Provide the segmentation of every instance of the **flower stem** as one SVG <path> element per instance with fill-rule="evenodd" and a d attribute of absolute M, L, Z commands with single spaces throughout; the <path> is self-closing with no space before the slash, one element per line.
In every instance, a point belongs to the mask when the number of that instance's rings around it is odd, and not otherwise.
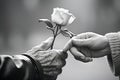
<path fill-rule="evenodd" d="M 53 48 L 53 46 L 56 38 L 58 34 L 59 29 L 60 29 L 58 25 L 56 23 L 55 31 L 54 29 L 54 33 L 53 36 L 54 34 L 53 38 L 54 37 L 51 47 L 52 50 Z"/>
<path fill-rule="evenodd" d="M 56 36 L 54 34 L 54 38 L 51 46 L 51 51 L 53 49 L 54 41 L 55 43 Z"/>

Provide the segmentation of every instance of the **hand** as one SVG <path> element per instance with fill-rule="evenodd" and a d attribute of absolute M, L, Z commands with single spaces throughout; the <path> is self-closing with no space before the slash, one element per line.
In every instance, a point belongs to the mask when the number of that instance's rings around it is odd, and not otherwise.
<path fill-rule="evenodd" d="M 34 58 L 35 60 L 39 61 L 43 69 L 43 70 L 45 77 L 46 78 L 48 78 L 51 80 L 55 80 L 57 77 L 62 71 L 62 67 L 66 64 L 65 60 L 67 57 L 67 53 L 63 53 L 63 51 L 61 50 L 48 50 L 51 46 L 52 45 L 53 37 L 48 38 L 46 41 L 44 41 L 39 45 L 35 47 L 34 47 L 29 51 L 26 53 L 28 54 Z M 50 79 L 51 77 L 52 79 Z M 46 79 L 44 79 L 46 80 L 48 79 Z"/>
<path fill-rule="evenodd" d="M 68 42 L 65 46 L 63 50 L 65 53 L 68 49 L 70 51 L 75 58 L 75 59 L 79 60 L 83 62 L 88 62 L 93 60 L 90 58 L 95 58 L 102 57 L 108 54 L 110 54 L 110 48 L 108 40 L 106 37 L 95 33 L 89 32 L 85 32 L 87 33 L 83 33 L 78 35 L 74 37 L 70 40 Z"/>

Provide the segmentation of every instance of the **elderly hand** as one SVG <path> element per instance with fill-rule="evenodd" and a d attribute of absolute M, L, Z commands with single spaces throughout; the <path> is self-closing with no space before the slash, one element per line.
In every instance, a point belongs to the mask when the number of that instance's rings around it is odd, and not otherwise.
<path fill-rule="evenodd" d="M 65 60 L 67 57 L 67 53 L 63 53 L 63 51 L 61 50 L 48 50 L 51 46 L 52 45 L 53 37 L 48 38 L 46 41 L 44 41 L 39 45 L 35 47 L 34 47 L 29 51 L 26 53 L 29 55 L 34 59 L 38 61 L 39 61 L 39 62 L 41 65 L 43 69 L 43 72 L 45 76 L 45 80 L 47 80 L 47 78 L 50 80 L 55 80 L 57 77 L 62 71 L 62 67 L 66 64 Z M 53 79 L 50 79 L 51 78 Z"/>
<path fill-rule="evenodd" d="M 106 37 L 95 33 L 89 32 L 85 33 L 83 33 L 78 35 L 74 37 L 70 40 L 68 42 L 65 46 L 63 50 L 65 53 L 68 49 L 70 51 L 75 58 L 75 59 L 79 60 L 83 62 L 88 62 L 92 61 L 92 57 L 95 58 L 102 57 L 108 54 L 110 54 L 110 48 L 108 40 Z"/>

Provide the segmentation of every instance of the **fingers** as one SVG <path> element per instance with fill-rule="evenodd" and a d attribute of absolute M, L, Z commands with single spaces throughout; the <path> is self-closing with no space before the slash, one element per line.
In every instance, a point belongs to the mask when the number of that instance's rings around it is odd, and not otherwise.
<path fill-rule="evenodd" d="M 83 33 L 76 35 L 78 36 L 74 36 L 71 40 L 70 39 L 63 49 L 64 52 L 65 50 L 65 52 L 69 50 L 72 46 L 79 46 L 77 47 L 81 46 L 85 46 L 89 47 L 90 46 L 91 48 L 91 42 L 93 41 L 92 38 L 96 36 L 98 36 L 98 34 L 91 32 L 85 32 L 87 33 Z"/>
<path fill-rule="evenodd" d="M 41 64 L 45 73 L 48 75 L 52 76 L 56 76 L 60 74 L 62 71 L 62 67 L 65 66 L 66 62 L 65 59 L 67 58 L 67 54 L 65 53 L 66 54 L 62 53 L 62 50 L 56 50 L 52 49 L 54 50 L 47 50 L 50 51 L 50 56 L 47 58 L 48 57 L 44 58 L 48 61 L 46 62 L 50 64 L 43 65 Z M 43 52 L 44 52 L 44 51 L 43 50 Z"/>
<path fill-rule="evenodd" d="M 84 62 L 91 62 L 92 60 L 92 58 L 88 57 L 85 56 L 81 53 L 74 47 L 73 46 L 70 50 L 70 51 L 76 60 L 78 60 Z"/>
<path fill-rule="evenodd" d="M 37 51 L 44 51 L 50 48 L 52 44 L 53 38 L 54 37 L 49 37 L 48 39 L 40 43 L 42 44 L 39 45 L 34 47 L 30 50 L 27 52 L 31 53 L 35 53 Z"/>
<path fill-rule="evenodd" d="M 63 49 L 64 52 L 67 52 L 70 48 L 74 46 L 81 47 L 91 47 L 92 45 L 92 39 L 91 38 L 87 39 L 74 39 L 74 38 L 68 41 L 68 42 Z"/>
<path fill-rule="evenodd" d="M 90 38 L 88 39 L 74 39 L 72 40 L 72 44 L 79 47 L 90 47 L 91 45 L 92 40 Z"/>

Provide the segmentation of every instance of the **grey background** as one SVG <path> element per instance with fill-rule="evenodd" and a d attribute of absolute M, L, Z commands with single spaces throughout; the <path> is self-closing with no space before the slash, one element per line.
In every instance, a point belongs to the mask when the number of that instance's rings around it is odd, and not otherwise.
<path fill-rule="evenodd" d="M 60 7 L 68 9 L 76 16 L 76 19 L 71 25 L 67 26 L 67 28 L 77 34 L 84 32 L 95 32 L 103 35 L 109 32 L 116 32 L 120 30 L 120 0 L 0 0 L 0 54 L 10 54 L 10 55 L 23 53 L 30 49 L 34 46 L 40 44 L 40 42 L 46 39 L 50 36 L 52 36 L 50 31 L 49 31 L 44 27 L 47 26 L 43 23 L 39 24 L 37 20 L 40 18 L 46 18 L 50 19 L 50 16 L 54 7 Z M 83 63 L 79 61 L 74 60 L 73 56 L 69 53 L 69 57 L 68 57 L 66 66 L 63 68 L 63 72 L 62 73 L 58 78 L 57 80 L 119 80 L 112 73 L 109 67 L 106 57 L 101 58 L 97 59 L 94 59 L 94 61 L 90 63 Z M 65 38 L 65 37 L 61 35 L 57 37 L 54 48 L 58 49 L 62 49 L 65 44 L 69 39 L 70 38 Z"/>

